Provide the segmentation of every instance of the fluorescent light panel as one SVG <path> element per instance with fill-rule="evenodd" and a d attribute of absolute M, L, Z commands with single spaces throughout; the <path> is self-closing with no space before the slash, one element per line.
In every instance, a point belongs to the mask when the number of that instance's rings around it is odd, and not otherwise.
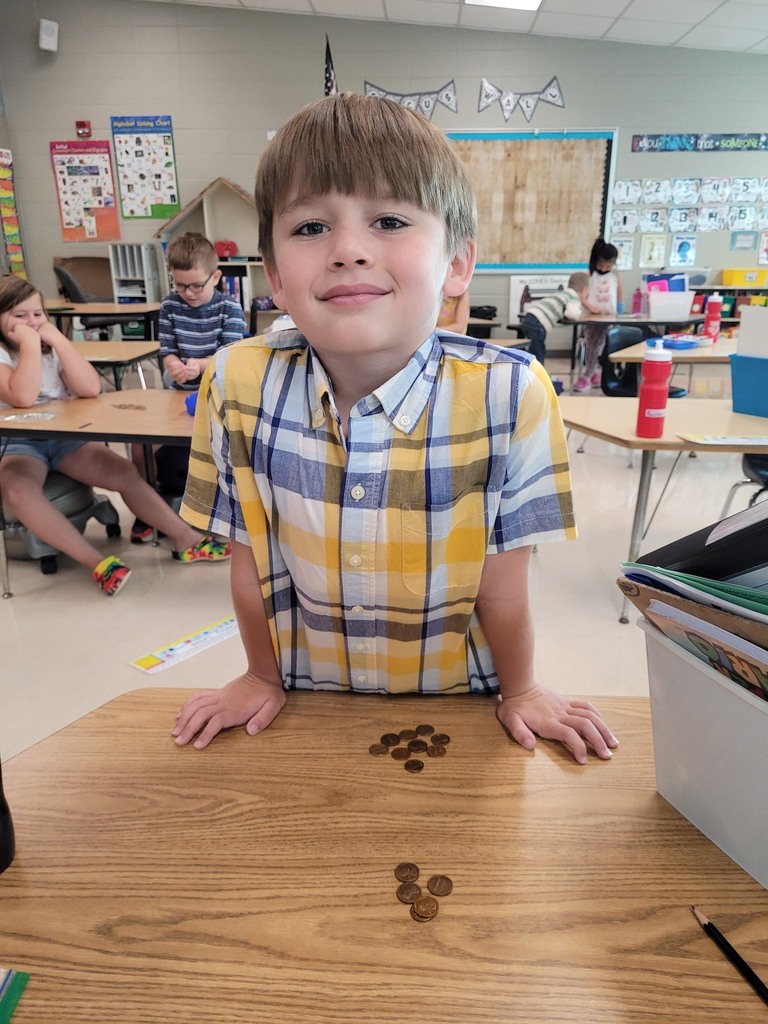
<path fill-rule="evenodd" d="M 541 4 L 542 0 L 465 0 L 465 4 L 470 5 L 482 6 L 505 9 L 531 11 L 537 11 Z"/>

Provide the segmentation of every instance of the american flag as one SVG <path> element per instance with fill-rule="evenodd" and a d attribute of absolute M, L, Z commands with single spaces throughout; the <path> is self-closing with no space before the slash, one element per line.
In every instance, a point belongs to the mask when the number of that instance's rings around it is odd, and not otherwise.
<path fill-rule="evenodd" d="M 335 71 L 332 58 L 328 37 L 326 34 L 325 65 L 324 92 L 325 96 L 335 95 L 338 91 Z"/>

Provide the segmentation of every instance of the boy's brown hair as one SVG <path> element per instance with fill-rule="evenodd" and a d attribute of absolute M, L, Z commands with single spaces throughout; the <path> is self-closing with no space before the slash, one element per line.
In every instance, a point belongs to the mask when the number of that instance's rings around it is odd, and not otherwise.
<path fill-rule="evenodd" d="M 190 232 L 176 236 L 169 242 L 166 253 L 167 262 L 170 270 L 188 271 L 199 268 L 206 273 L 213 273 L 218 267 L 218 256 L 212 243 L 202 234 Z"/>
<path fill-rule="evenodd" d="M 297 194 L 306 198 L 337 192 L 343 195 L 388 198 L 411 203 L 438 216 L 445 223 L 448 253 L 455 256 L 476 233 L 476 213 L 471 187 L 456 152 L 444 134 L 419 114 L 384 98 L 345 93 L 322 99 L 298 111 L 279 130 L 264 151 L 257 167 L 255 197 L 259 218 L 260 249 L 265 262 L 274 266 L 273 220 L 283 205 Z"/>
<path fill-rule="evenodd" d="M 579 293 L 589 286 L 590 281 L 589 274 L 582 271 L 580 272 L 575 272 L 570 275 L 568 282 L 568 287 Z"/>

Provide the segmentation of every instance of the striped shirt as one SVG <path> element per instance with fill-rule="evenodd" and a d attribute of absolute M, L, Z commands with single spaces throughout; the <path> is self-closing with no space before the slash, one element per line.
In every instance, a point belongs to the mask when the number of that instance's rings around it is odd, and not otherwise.
<path fill-rule="evenodd" d="M 191 307 L 174 291 L 162 301 L 159 313 L 159 338 L 161 359 L 172 354 L 184 361 L 193 358 L 209 358 L 219 348 L 243 338 L 247 332 L 243 309 L 237 301 L 217 290 L 209 303 L 199 307 Z M 181 384 L 171 381 L 169 386 L 181 390 L 197 390 L 201 381 L 199 377 L 194 381 L 188 381 Z"/>
<path fill-rule="evenodd" d="M 541 541 L 575 537 L 566 443 L 557 402 L 545 371 L 525 353 L 451 334 L 432 334 L 399 373 L 353 407 L 344 437 L 325 370 L 298 330 L 243 341 L 220 351 L 205 372 L 195 422 L 187 487 L 181 514 L 195 528 L 220 533 L 253 548 L 278 666 L 286 688 L 388 692 L 496 692 L 499 687 L 490 652 L 474 612 L 485 556 Z"/>
<path fill-rule="evenodd" d="M 537 299 L 526 307 L 525 312 L 534 316 L 548 331 L 555 327 L 559 321 L 564 318 L 565 309 L 569 302 L 576 302 L 581 310 L 581 303 L 579 295 L 574 289 L 567 287 Z"/>

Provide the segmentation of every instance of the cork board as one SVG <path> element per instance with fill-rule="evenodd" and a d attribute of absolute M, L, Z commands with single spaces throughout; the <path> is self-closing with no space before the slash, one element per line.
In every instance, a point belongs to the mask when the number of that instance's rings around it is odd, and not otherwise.
<path fill-rule="evenodd" d="M 473 185 L 478 211 L 478 269 L 506 271 L 533 267 L 554 269 L 585 265 L 594 240 L 605 228 L 610 179 L 613 132 L 609 131 L 553 132 L 448 133 Z"/>

